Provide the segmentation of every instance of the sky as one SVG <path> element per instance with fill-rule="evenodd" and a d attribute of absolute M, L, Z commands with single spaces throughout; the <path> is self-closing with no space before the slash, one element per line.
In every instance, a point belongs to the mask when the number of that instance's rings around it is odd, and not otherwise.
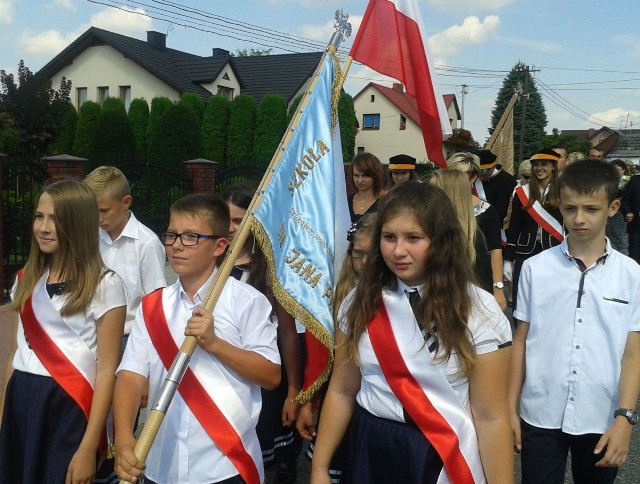
<path fill-rule="evenodd" d="M 530 66 L 548 116 L 547 131 L 608 127 L 617 128 L 640 128 L 640 1 L 610 0 L 606 2 L 591 0 L 419 0 L 431 63 L 435 65 L 441 93 L 455 93 L 464 117 L 464 125 L 481 144 L 486 140 L 493 106 L 504 78 L 519 60 Z M 345 58 L 365 11 L 367 0 L 91 0 L 0 0 L 0 68 L 14 73 L 21 58 L 32 71 L 37 71 L 88 28 L 94 26 L 144 40 L 148 29 L 168 33 L 167 43 L 169 47 L 204 56 L 210 55 L 213 47 L 229 50 L 273 48 L 272 53 L 321 51 L 332 35 L 335 9 L 342 9 L 349 17 L 354 33 L 342 45 Z M 344 90 L 354 96 L 370 81 L 389 86 L 394 81 L 355 63 L 349 71 Z"/>

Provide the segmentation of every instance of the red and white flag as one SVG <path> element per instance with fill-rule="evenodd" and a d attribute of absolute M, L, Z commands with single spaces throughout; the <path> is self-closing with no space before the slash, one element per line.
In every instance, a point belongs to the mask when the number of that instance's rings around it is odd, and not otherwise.
<path fill-rule="evenodd" d="M 436 80 L 434 67 L 429 64 L 422 21 L 417 0 L 370 0 L 366 11 L 350 52 L 352 58 L 378 72 L 398 80 L 404 84 L 407 93 L 416 99 L 419 112 L 421 128 L 429 160 L 446 169 L 442 146 L 442 141 L 451 135 L 451 127 L 446 108 Z"/>

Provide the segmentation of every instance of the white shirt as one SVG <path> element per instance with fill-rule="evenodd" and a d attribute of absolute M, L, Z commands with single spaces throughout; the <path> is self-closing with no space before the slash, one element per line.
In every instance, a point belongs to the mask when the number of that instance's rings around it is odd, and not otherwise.
<path fill-rule="evenodd" d="M 560 429 L 569 434 L 603 433 L 613 422 L 613 413 L 618 405 L 618 386 L 621 368 L 621 361 L 629 331 L 640 331 L 640 267 L 631 259 L 612 249 L 608 239 L 604 257 L 583 272 L 578 263 L 569 253 L 566 239 L 561 244 L 527 260 L 523 265 L 518 290 L 518 305 L 513 317 L 530 324 L 526 341 L 525 367 L 526 377 L 523 385 L 520 408 L 522 418 L 531 425 L 552 429 Z"/>
<path fill-rule="evenodd" d="M 361 386 L 356 398 L 359 405 L 374 415 L 404 423 L 404 412 L 402 404 L 394 394 L 386 381 L 374 352 L 367 331 L 360 338 L 358 346 L 359 361 L 361 374 Z M 470 285 L 470 291 L 473 304 L 468 326 L 477 355 L 493 352 L 510 343 L 512 335 L 509 322 L 504 315 L 492 295 L 475 286 Z M 456 354 L 452 353 L 450 359 L 441 362 L 437 365 L 454 390 L 463 406 L 469 410 L 469 388 L 468 377 L 460 374 L 461 369 Z M 347 297 L 341 306 L 339 315 L 340 329 L 347 334 L 346 311 L 355 294 L 355 289 Z M 422 338 L 414 319 L 410 324 L 407 320 L 407 331 L 411 331 L 418 338 Z M 398 291 L 403 292 L 409 287 L 405 285 L 399 286 Z"/>
<path fill-rule="evenodd" d="M 137 220 L 131 211 L 130 217 L 120 236 L 112 241 L 108 233 L 104 229 L 99 229 L 101 254 L 105 265 L 120 275 L 124 281 L 129 295 L 129 301 L 124 333 L 129 334 L 142 296 L 166 286 L 164 271 L 165 263 L 165 250 L 155 233 Z"/>
<path fill-rule="evenodd" d="M 68 316 L 61 316 L 63 320 L 85 343 L 97 360 L 97 321 L 109 310 L 126 305 L 126 292 L 121 278 L 116 274 L 110 271 L 105 273 L 96 290 L 96 294 L 88 308 L 86 314 L 81 313 Z M 34 351 L 30 348 L 25 338 L 24 331 L 20 317 L 18 315 L 17 349 L 13 361 L 13 368 L 17 370 L 43 376 L 50 376 L 49 372 L 44 367 Z M 67 300 L 68 294 L 51 296 L 53 305 L 59 312 Z M 48 277 L 48 269 L 43 277 Z M 11 295 L 15 295 L 15 285 Z"/>
<path fill-rule="evenodd" d="M 213 442 L 190 410 L 177 391 L 146 461 L 146 477 L 157 482 L 184 483 L 196 484 L 216 482 L 237 475 L 238 471 Z M 278 351 L 276 325 L 270 321 L 271 306 L 266 297 L 253 288 L 229 277 L 214 310 L 215 331 L 218 336 L 237 347 L 258 353 L 274 363 L 281 363 Z M 142 310 L 139 309 L 118 371 L 129 370 L 149 378 L 149 402 L 155 402 L 157 395 L 167 373 L 151 341 L 143 319 Z M 236 373 L 223 365 L 199 347 L 195 349 L 191 363 L 192 369 L 197 358 L 206 364 L 218 365 L 244 405 L 250 421 L 244 423 L 255 436 L 255 445 L 260 459 L 260 450 L 255 430 L 261 407 L 261 390 L 259 386 L 248 382 Z M 210 278 L 196 294 L 195 301 L 191 302 L 178 281 L 164 290 L 171 307 L 178 305 L 178 317 L 167 322 L 172 331 L 182 331 L 194 308 L 202 305 L 214 276 Z"/>

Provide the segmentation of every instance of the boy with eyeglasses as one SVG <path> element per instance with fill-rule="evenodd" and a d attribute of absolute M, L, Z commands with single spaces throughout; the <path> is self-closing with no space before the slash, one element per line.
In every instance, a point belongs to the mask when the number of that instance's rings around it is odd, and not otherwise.
<path fill-rule="evenodd" d="M 220 297 L 212 313 L 203 307 L 215 275 L 218 258 L 225 253 L 230 222 L 228 205 L 214 194 L 191 194 L 172 204 L 168 231 L 161 235 L 171 266 L 179 277 L 175 284 L 143 298 L 118 374 L 114 398 L 114 415 L 116 434 L 116 470 L 120 479 L 135 483 L 144 473 L 144 482 L 258 483 L 264 480 L 261 452 L 255 429 L 261 406 L 261 387 L 273 390 L 280 382 L 280 359 L 277 346 L 276 325 L 270 321 L 271 305 L 264 295 L 248 285 L 231 278 L 226 281 Z M 148 381 L 150 401 L 154 401 L 185 336 L 195 336 L 198 342 L 185 377 L 180 384 L 147 457 L 146 465 L 138 460 L 133 451 L 136 442 L 132 429 L 144 384 Z"/>

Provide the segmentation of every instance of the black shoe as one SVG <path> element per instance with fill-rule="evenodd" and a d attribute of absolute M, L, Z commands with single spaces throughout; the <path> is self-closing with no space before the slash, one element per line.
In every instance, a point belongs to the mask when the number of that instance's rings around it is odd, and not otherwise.
<path fill-rule="evenodd" d="M 276 459 L 276 484 L 293 484 L 296 482 L 297 474 L 297 463 L 295 457 L 286 457 L 278 456 Z"/>

